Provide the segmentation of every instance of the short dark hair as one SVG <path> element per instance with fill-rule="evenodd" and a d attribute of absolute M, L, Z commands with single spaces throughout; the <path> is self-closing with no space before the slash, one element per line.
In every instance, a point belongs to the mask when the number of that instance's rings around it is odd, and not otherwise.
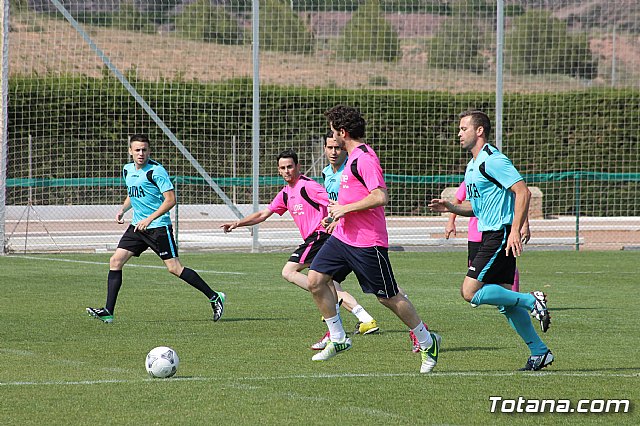
<path fill-rule="evenodd" d="M 291 158 L 296 166 L 298 163 L 298 156 L 296 152 L 292 149 L 287 149 L 283 151 L 278 155 L 277 159 L 278 163 L 280 159 L 285 158 Z"/>
<path fill-rule="evenodd" d="M 141 142 L 145 143 L 150 144 L 150 140 L 149 139 L 146 135 L 140 134 L 133 134 L 135 135 L 131 135 L 129 139 L 129 144 L 131 144 L 133 142 Z"/>
<path fill-rule="evenodd" d="M 365 131 L 366 123 L 360 112 L 355 108 L 342 105 L 337 105 L 323 113 L 335 130 L 344 130 L 354 139 L 358 139 L 365 136 Z"/>
<path fill-rule="evenodd" d="M 334 137 L 333 130 L 329 129 L 325 134 L 323 140 L 324 145 L 326 146 L 327 140 L 328 139 L 333 139 Z"/>
<path fill-rule="evenodd" d="M 487 114 L 479 110 L 466 110 L 459 114 L 459 118 L 461 119 L 468 116 L 471 116 L 471 122 L 475 129 L 479 127 L 483 127 L 484 131 L 485 138 L 488 138 L 491 131 L 491 122 Z"/>

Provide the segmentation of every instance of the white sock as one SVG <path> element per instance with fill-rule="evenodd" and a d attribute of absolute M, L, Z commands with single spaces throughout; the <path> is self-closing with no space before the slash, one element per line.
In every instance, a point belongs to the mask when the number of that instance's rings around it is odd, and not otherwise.
<path fill-rule="evenodd" d="M 336 306 L 336 313 L 339 314 L 340 312 L 340 303 L 337 303 Z"/>
<path fill-rule="evenodd" d="M 340 342 L 345 339 L 346 335 L 344 328 L 343 328 L 341 319 L 339 313 L 335 316 L 330 318 L 325 318 L 325 321 L 328 327 L 330 334 L 330 338 L 332 342 Z"/>
<path fill-rule="evenodd" d="M 433 342 L 431 335 L 424 325 L 425 324 L 421 321 L 419 325 L 412 330 L 418 341 L 422 350 L 428 349 L 432 346 Z"/>
<path fill-rule="evenodd" d="M 356 316 L 358 320 L 364 323 L 367 323 L 373 321 L 373 317 L 360 305 L 358 305 L 352 309 L 352 314 Z"/>

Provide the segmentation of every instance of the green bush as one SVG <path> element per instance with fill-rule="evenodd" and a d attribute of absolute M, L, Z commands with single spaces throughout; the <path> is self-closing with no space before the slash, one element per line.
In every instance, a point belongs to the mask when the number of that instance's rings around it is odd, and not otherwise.
<path fill-rule="evenodd" d="M 581 78 L 592 79 L 597 76 L 597 59 L 591 52 L 586 35 L 573 35 L 568 32 L 566 23 L 551 16 L 549 12 L 536 10 L 531 10 L 520 16 L 514 18 L 510 28 L 505 35 L 505 66 L 515 74 L 563 74 Z"/>
<path fill-rule="evenodd" d="M 199 0 L 194 3 L 187 5 L 182 12 L 175 19 L 175 29 L 178 34 L 185 38 L 189 39 L 228 45 L 242 44 L 244 41 L 244 32 L 240 27 L 236 18 L 227 13 L 224 6 L 220 5 L 211 5 L 210 0 Z"/>
<path fill-rule="evenodd" d="M 380 61 L 393 62 L 400 58 L 401 54 L 399 38 L 397 33 L 387 21 L 381 11 L 379 0 L 366 0 L 368 1 L 355 12 L 343 31 L 337 43 L 337 56 L 343 60 L 368 61 Z"/>
<path fill-rule="evenodd" d="M 476 23 L 474 19 L 470 19 L 465 16 L 454 16 L 446 19 L 440 26 L 434 37 L 429 44 L 429 48 L 428 63 L 430 67 L 440 69 L 453 69 L 470 71 L 476 73 L 482 73 L 486 67 L 486 62 L 481 54 L 482 51 L 485 46 L 486 38 L 484 33 Z"/>
<path fill-rule="evenodd" d="M 261 124 L 260 169 L 268 177 L 273 169 L 273 159 L 283 147 L 283 124 L 294 124 L 296 132 L 287 132 L 286 145 L 297 150 L 303 163 L 309 160 L 310 146 L 317 144 L 327 125 L 323 112 L 337 103 L 355 105 L 368 120 L 366 140 L 379 153 L 391 196 L 388 212 L 393 215 L 427 214 L 426 201 L 439 195 L 445 187 L 454 186 L 461 180 L 468 157 L 456 141 L 457 113 L 468 108 L 481 108 L 493 116 L 494 94 L 374 90 L 334 90 L 266 86 L 261 89 Z M 543 192 L 544 214 L 549 215 L 575 214 L 579 184 L 581 214 L 592 216 L 640 216 L 640 203 L 622 201 L 637 199 L 640 189 L 638 162 L 637 110 L 628 106 L 640 104 L 640 90 L 590 90 L 585 92 L 506 95 L 504 104 L 503 149 L 523 174 L 528 184 L 540 187 Z M 172 175 L 198 178 L 197 172 L 177 151 L 158 127 L 116 79 L 99 79 L 62 77 L 40 78 L 12 77 L 9 82 L 10 107 L 8 113 L 7 204 L 26 203 L 28 191 L 12 186 L 11 181 L 28 177 L 28 142 L 31 137 L 34 147 L 33 176 L 40 178 L 83 178 L 116 177 L 126 157 L 126 136 L 135 133 L 147 133 L 154 142 L 154 157 L 167 165 Z M 236 175 L 246 182 L 252 174 L 252 88 L 250 79 L 239 79 L 223 84 L 204 84 L 193 82 L 136 82 L 136 88 L 147 102 L 212 176 L 229 177 L 233 174 L 231 162 L 219 160 L 228 157 L 233 139 L 243 146 L 238 150 Z M 72 184 L 68 187 L 38 189 L 37 199 L 40 204 L 84 203 L 109 204 L 121 202 L 122 190 L 105 191 L 98 197 L 84 196 L 91 190 Z M 181 203 L 220 202 L 201 180 L 198 185 L 181 185 Z M 238 202 L 251 202 L 251 191 L 241 190 L 242 198 Z M 264 191 L 259 202 L 268 202 L 270 191 Z M 103 146 L 91 155 L 86 155 L 87 148 Z M 68 168 L 68 158 L 74 158 L 74 168 Z M 604 173 L 612 170 L 621 177 L 616 178 Z"/>
<path fill-rule="evenodd" d="M 265 50 L 292 53 L 298 53 L 303 54 L 313 52 L 315 45 L 314 37 L 296 13 L 291 10 L 291 6 L 289 0 L 260 0 L 260 48 Z"/>
<path fill-rule="evenodd" d="M 149 16 L 147 14 L 143 14 L 136 6 L 133 0 L 129 0 L 129 1 L 121 3 L 118 12 L 113 13 L 111 19 L 111 26 L 122 30 L 133 31 L 138 31 L 153 32 L 155 28 L 155 24 L 149 20 Z"/>

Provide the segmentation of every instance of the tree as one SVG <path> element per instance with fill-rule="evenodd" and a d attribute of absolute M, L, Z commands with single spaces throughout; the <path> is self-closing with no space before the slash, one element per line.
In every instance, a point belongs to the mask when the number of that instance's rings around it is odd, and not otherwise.
<path fill-rule="evenodd" d="M 486 38 L 479 25 L 465 16 L 455 16 L 446 19 L 441 25 L 434 37 L 430 42 L 429 49 L 428 63 L 431 67 L 439 69 L 456 69 L 470 71 L 476 73 L 482 73 L 485 69 L 487 65 L 485 60 L 481 55 Z"/>
<path fill-rule="evenodd" d="M 582 78 L 592 79 L 597 76 L 597 60 L 592 53 L 586 36 L 573 35 L 568 32 L 567 23 L 552 17 L 550 13 L 545 11 L 531 10 L 513 20 L 510 30 L 505 35 L 505 66 L 513 72 L 520 74 L 564 74 Z"/>
<path fill-rule="evenodd" d="M 210 0 L 197 0 L 196 2 L 186 6 L 180 15 L 176 16 L 175 25 L 176 32 L 186 38 L 220 44 L 242 44 L 244 41 L 244 33 L 237 22 L 236 18 L 227 13 L 223 5 L 211 5 Z"/>
<path fill-rule="evenodd" d="M 337 56 L 345 60 L 368 61 L 382 61 L 393 62 L 400 58 L 401 54 L 399 38 L 397 32 L 386 20 L 381 10 L 379 0 L 368 0 L 365 4 L 359 7 L 345 27 L 337 44 Z"/>
<path fill-rule="evenodd" d="M 291 10 L 291 3 L 287 0 L 260 0 L 260 47 L 266 50 L 293 53 L 308 53 L 312 52 L 315 46 L 314 38 L 311 32 L 307 29 L 302 21 L 296 13 Z"/>

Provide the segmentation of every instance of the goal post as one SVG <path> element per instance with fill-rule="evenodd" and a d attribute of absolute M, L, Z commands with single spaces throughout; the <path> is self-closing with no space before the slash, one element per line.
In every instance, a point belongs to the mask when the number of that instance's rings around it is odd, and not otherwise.
<path fill-rule="evenodd" d="M 9 71 L 8 68 L 8 49 L 9 17 L 9 0 L 0 0 L 0 44 L 1 63 L 0 100 L 1 104 L 0 109 L 0 242 L 2 246 L 0 249 L 0 255 L 6 254 L 6 230 L 5 226 L 6 220 L 6 202 L 7 160 L 8 138 L 7 132 L 8 86 Z"/>

